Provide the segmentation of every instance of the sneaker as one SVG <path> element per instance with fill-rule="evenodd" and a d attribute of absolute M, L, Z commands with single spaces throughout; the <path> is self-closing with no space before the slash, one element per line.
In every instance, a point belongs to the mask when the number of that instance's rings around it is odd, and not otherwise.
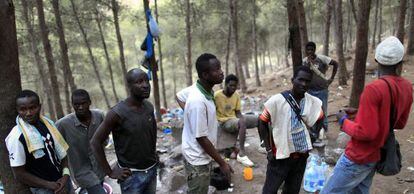
<path fill-rule="evenodd" d="M 253 166 L 255 164 L 246 156 L 248 155 L 241 157 L 238 153 L 237 157 L 237 161 L 244 165 L 244 166 L 249 167 Z"/>
<path fill-rule="evenodd" d="M 258 150 L 258 152 L 263 154 L 267 154 L 266 148 L 264 147 L 259 147 Z"/>

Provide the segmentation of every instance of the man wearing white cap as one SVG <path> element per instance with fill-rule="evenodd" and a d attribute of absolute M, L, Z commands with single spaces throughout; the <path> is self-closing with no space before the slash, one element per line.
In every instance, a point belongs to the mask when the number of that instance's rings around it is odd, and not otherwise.
<path fill-rule="evenodd" d="M 364 193 L 368 194 L 376 169 L 376 165 L 380 158 L 380 149 L 384 144 L 389 134 L 390 126 L 394 129 L 403 129 L 407 122 L 413 100 L 413 89 L 411 83 L 407 80 L 399 76 L 397 72 L 401 69 L 404 52 L 404 48 L 401 42 L 395 37 L 391 36 L 380 43 L 377 47 L 375 53 L 375 59 L 378 64 L 379 78 L 366 86 L 360 97 L 359 109 L 353 111 L 347 110 L 338 112 L 336 116 L 341 127 L 344 132 L 351 136 L 344 153 L 339 159 L 334 169 L 333 174 L 321 192 L 330 194 L 337 193 Z M 394 122 L 390 124 L 390 112 L 394 109 L 394 115 L 392 119 Z M 351 120 L 352 114 L 356 114 L 355 119 Z"/>

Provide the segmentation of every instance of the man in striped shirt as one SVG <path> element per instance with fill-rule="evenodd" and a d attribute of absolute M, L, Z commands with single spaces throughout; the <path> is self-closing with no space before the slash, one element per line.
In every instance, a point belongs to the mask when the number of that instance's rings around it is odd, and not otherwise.
<path fill-rule="evenodd" d="M 309 67 L 301 66 L 294 72 L 294 76 L 291 80 L 293 86 L 291 90 L 272 96 L 264 105 L 264 110 L 259 119 L 259 129 L 265 142 L 267 153 L 268 162 L 266 176 L 266 180 L 263 189 L 264 194 L 276 193 L 282 183 L 284 182 L 283 193 L 299 193 L 309 151 L 312 149 L 312 145 L 309 132 L 308 130 L 318 122 L 319 126 L 323 123 L 323 118 L 322 101 L 315 97 L 307 93 L 309 83 L 312 79 L 312 72 Z M 296 112 L 300 113 L 298 116 Z M 296 110 L 292 107 L 296 107 Z"/>

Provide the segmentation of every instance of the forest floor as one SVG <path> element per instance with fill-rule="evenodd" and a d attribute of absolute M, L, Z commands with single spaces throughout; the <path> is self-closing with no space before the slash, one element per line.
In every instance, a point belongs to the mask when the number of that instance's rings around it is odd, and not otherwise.
<path fill-rule="evenodd" d="M 396 136 L 400 143 L 403 159 L 402 163 L 403 167 L 399 175 L 386 177 L 378 174 L 374 177 L 371 189 L 371 193 L 382 193 L 386 194 L 393 193 L 414 193 L 414 132 L 412 129 L 414 126 L 414 109 L 412 111 L 405 129 L 400 131 L 396 132 Z M 234 189 L 233 193 L 250 194 L 261 193 L 262 188 L 265 180 L 267 160 L 265 155 L 258 152 L 259 142 L 258 134 L 256 129 L 252 130 L 248 130 L 246 141 L 249 145 L 246 149 L 247 154 L 252 161 L 256 164 L 254 168 L 254 179 L 251 181 L 245 181 L 243 177 L 243 166 L 235 160 L 230 160 L 229 162 L 235 172 L 232 177 L 232 181 L 234 184 Z M 348 82 L 348 86 L 344 87 L 339 87 L 336 80 L 330 87 L 329 100 L 328 99 L 329 130 L 327 134 L 327 147 L 333 148 L 337 147 L 337 138 L 340 131 L 334 115 L 338 110 L 347 106 L 351 92 L 352 76 Z M 269 97 L 282 91 L 291 88 L 290 80 L 292 73 L 292 69 L 288 68 L 280 71 L 273 71 L 273 73 L 263 74 L 261 78 L 262 82 L 262 87 L 255 87 L 254 78 L 247 79 L 247 83 L 250 89 L 245 96 L 255 97 L 256 96 L 264 96 Z M 406 61 L 402 76 L 414 84 L 414 66 Z M 376 66 L 374 61 L 370 60 L 367 70 L 366 77 L 366 84 L 375 79 L 374 70 Z M 119 189 L 114 181 L 108 180 L 114 188 L 114 193 L 118 193 Z M 163 183 L 158 183 L 157 192 L 165 192 Z M 112 150 L 107 150 L 112 161 L 117 160 Z M 185 189 L 179 189 L 171 192 L 166 193 L 183 193 Z M 351 65 L 348 65 L 348 71 L 352 73 Z M 216 193 L 227 193 L 227 191 L 216 191 Z M 350 58 L 348 64 L 353 64 Z M 301 193 L 306 193 L 302 187 Z M 372 57 L 367 58 L 372 60 Z M 181 179 L 180 184 L 183 183 Z"/>

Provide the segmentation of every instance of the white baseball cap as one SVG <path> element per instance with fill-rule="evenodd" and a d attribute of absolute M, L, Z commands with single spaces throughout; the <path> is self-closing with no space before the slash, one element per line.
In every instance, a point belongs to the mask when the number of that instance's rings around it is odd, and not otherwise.
<path fill-rule="evenodd" d="M 401 61 L 402 61 L 404 54 L 404 47 L 400 41 L 399 39 L 394 36 L 390 36 L 384 40 L 376 47 L 375 53 L 375 57 L 376 61 L 382 65 L 389 66 L 395 65 Z"/>

